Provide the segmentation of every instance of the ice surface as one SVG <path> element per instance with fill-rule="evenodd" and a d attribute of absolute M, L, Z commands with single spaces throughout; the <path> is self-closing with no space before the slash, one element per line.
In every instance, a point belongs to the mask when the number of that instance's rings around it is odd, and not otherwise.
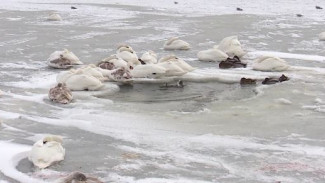
<path fill-rule="evenodd" d="M 325 8 L 324 2 L 320 0 L 256 1 L 223 0 L 217 1 L 176 1 L 122 0 L 117 1 L 55 0 L 51 1 L 29 0 L 7 0 L 2 2 L 0 23 L 6 26 L 1 30 L 0 47 L 0 88 L 4 94 L 0 98 L 0 182 L 50 182 L 77 170 L 100 177 L 106 182 L 203 182 L 239 182 L 266 183 L 279 181 L 293 183 L 324 182 L 325 163 L 324 118 L 325 42 L 318 42 L 318 34 L 323 31 L 324 11 L 315 9 L 316 4 Z M 159 58 L 173 53 L 198 69 L 181 77 L 153 79 L 143 78 L 134 80 L 132 86 L 119 83 L 106 83 L 109 90 L 94 92 L 74 92 L 74 101 L 68 105 L 52 104 L 47 97 L 48 89 L 56 84 L 55 78 L 60 71 L 46 67 L 46 60 L 53 51 L 66 48 L 74 52 L 86 64 L 95 63 L 115 52 L 119 43 L 129 43 L 139 54 L 152 49 L 158 53 Z M 196 57 L 197 52 L 213 47 L 224 38 L 236 34 L 248 54 L 241 59 L 248 64 L 246 68 L 223 70 L 218 68 L 217 63 L 202 63 Z M 60 135 L 65 137 L 66 159 L 44 171 L 36 170 L 26 158 L 26 153 L 36 141 L 46 134 Z M 277 56 L 287 61 L 291 66 L 289 70 L 282 72 L 264 72 L 252 70 L 252 61 L 262 55 Z M 170 52 L 162 49 L 163 43 L 172 36 L 177 36 L 193 45 L 191 50 Z M 267 86 L 260 84 L 265 77 L 278 77 L 286 74 L 291 80 Z M 53 11 L 59 13 L 64 19 L 60 22 L 49 22 L 45 19 Z M 256 79 L 257 85 L 240 86 L 239 82 L 242 77 Z M 174 84 L 181 79 L 185 84 L 185 88 L 164 88 L 165 83 Z M 297 12 L 303 14 L 300 18 L 296 17 Z M 244 11 L 235 11 L 238 6 Z M 72 11 L 71 6 L 79 8 Z"/>
<path fill-rule="evenodd" d="M 25 145 L 21 145 L 4 141 L 0 141 L 0 146 L 6 148 L 1 148 L 1 154 L 0 161 L 1 163 L 0 168 L 1 172 L 5 174 L 5 175 L 21 182 L 31 182 L 40 183 L 44 181 L 42 181 L 32 178 L 18 171 L 15 168 L 19 161 L 27 156 L 27 152 L 29 151 L 31 147 Z"/>

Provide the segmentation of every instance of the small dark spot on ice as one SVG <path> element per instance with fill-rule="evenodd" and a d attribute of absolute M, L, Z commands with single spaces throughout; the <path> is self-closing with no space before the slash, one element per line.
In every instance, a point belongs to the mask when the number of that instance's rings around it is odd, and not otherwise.
<path fill-rule="evenodd" d="M 315 6 L 316 9 L 323 9 L 323 8 L 319 6 Z"/>

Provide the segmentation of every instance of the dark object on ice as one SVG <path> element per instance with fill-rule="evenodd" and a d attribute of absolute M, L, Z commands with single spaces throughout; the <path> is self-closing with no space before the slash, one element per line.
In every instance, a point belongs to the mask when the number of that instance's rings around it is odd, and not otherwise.
<path fill-rule="evenodd" d="M 87 179 L 87 178 L 84 174 L 79 172 L 75 172 L 73 175 L 73 180 L 80 181 L 86 181 Z"/>
<path fill-rule="evenodd" d="M 319 6 L 315 6 L 316 9 L 323 9 L 323 8 Z"/>
<path fill-rule="evenodd" d="M 67 104 L 71 102 L 73 98 L 71 91 L 66 85 L 65 83 L 58 83 L 58 85 L 53 88 L 51 88 L 48 94 L 50 100 L 57 103 L 63 104 Z"/>
<path fill-rule="evenodd" d="M 238 7 L 235 9 L 238 11 L 243 11 L 243 9 Z"/>
<path fill-rule="evenodd" d="M 141 65 L 146 65 L 146 64 L 142 59 L 138 59 L 141 63 Z"/>
<path fill-rule="evenodd" d="M 240 84 L 241 85 L 255 85 L 256 84 L 256 80 L 254 79 L 247 78 L 243 77 L 242 79 L 241 77 Z"/>
<path fill-rule="evenodd" d="M 94 177 L 88 176 L 80 172 L 75 172 L 71 174 L 62 181 L 59 182 L 64 183 L 87 183 L 85 182 L 94 183 L 104 183 L 98 179 Z"/>
<path fill-rule="evenodd" d="M 280 82 L 286 81 L 290 79 L 286 76 L 282 74 L 278 79 L 276 78 L 265 78 L 262 82 L 262 84 L 268 85 L 270 84 L 274 84 Z"/>
<path fill-rule="evenodd" d="M 180 80 L 175 84 L 170 84 L 166 83 L 163 85 L 159 87 L 161 88 L 184 88 L 185 85 L 184 84 L 182 80 Z"/>
<path fill-rule="evenodd" d="M 278 79 L 274 78 L 265 78 L 262 82 L 262 84 L 266 85 L 278 83 L 280 81 Z"/>
<path fill-rule="evenodd" d="M 71 5 L 71 9 L 78 9 L 76 7 L 72 6 Z"/>
<path fill-rule="evenodd" d="M 177 0 L 176 2 L 175 0 L 174 4 L 178 4 Z"/>
<path fill-rule="evenodd" d="M 300 14 L 296 14 L 297 17 L 302 17 L 304 15 Z"/>
<path fill-rule="evenodd" d="M 288 77 L 283 74 L 282 74 L 279 79 L 279 82 L 288 81 L 290 79 Z"/>
<path fill-rule="evenodd" d="M 234 68 L 245 68 L 246 66 L 246 64 L 242 63 L 239 58 L 238 56 L 234 56 L 233 58 L 227 58 L 227 60 L 223 61 L 222 60 L 219 64 L 219 68 L 223 69 Z"/>

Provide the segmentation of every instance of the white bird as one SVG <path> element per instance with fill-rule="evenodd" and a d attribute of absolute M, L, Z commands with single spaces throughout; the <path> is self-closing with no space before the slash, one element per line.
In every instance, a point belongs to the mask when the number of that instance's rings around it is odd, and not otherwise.
<path fill-rule="evenodd" d="M 77 75 L 73 75 L 67 79 L 65 83 L 66 83 L 67 87 L 72 90 L 75 91 L 92 90 L 90 91 L 100 90 L 103 86 L 102 82 L 93 76 L 88 75 L 84 74 L 75 74 Z"/>
<path fill-rule="evenodd" d="M 117 50 L 117 52 L 116 56 L 127 62 L 131 62 L 137 65 L 141 64 L 141 63 L 138 59 L 138 57 L 135 51 L 130 47 L 123 47 L 125 46 L 121 47 Z"/>
<path fill-rule="evenodd" d="M 54 163 L 63 160 L 65 155 L 65 150 L 62 146 L 62 138 L 57 136 L 47 136 L 41 140 L 37 141 L 33 146 L 28 157 L 29 160 L 37 167 L 42 169 L 48 167 Z"/>
<path fill-rule="evenodd" d="M 198 52 L 197 56 L 200 61 L 206 61 L 211 62 L 211 61 L 215 62 L 219 62 L 224 61 L 228 58 L 228 55 L 222 51 L 217 48 L 213 48 L 211 49 L 205 50 Z"/>
<path fill-rule="evenodd" d="M 96 65 L 99 67 L 103 69 L 111 70 L 123 67 L 126 68 L 127 66 L 127 62 L 117 57 L 116 54 L 112 55 L 104 59 Z"/>
<path fill-rule="evenodd" d="M 69 68 L 73 65 L 79 65 L 83 64 L 76 55 L 69 51 L 70 50 L 65 49 L 62 51 L 57 51 L 53 52 L 47 60 L 47 64 L 51 67 L 56 68 L 62 68 L 64 69 Z"/>
<path fill-rule="evenodd" d="M 62 17 L 57 13 L 51 13 L 48 18 L 47 20 L 52 21 L 62 21 Z"/>
<path fill-rule="evenodd" d="M 319 34 L 319 40 L 321 41 L 325 41 L 325 32 L 323 32 Z"/>
<path fill-rule="evenodd" d="M 73 75 L 76 74 L 77 70 L 75 69 L 71 69 L 67 71 L 63 71 L 59 73 L 56 77 L 57 84 L 58 83 L 65 83 L 66 80 Z"/>
<path fill-rule="evenodd" d="M 238 56 L 239 58 L 243 57 L 246 53 L 242 48 L 237 36 L 230 36 L 223 39 L 218 46 L 214 46 L 214 48 L 217 48 L 225 53 L 230 57 Z"/>
<path fill-rule="evenodd" d="M 65 83 L 67 87 L 71 90 L 75 91 L 90 90 L 99 90 L 104 86 L 100 80 L 93 76 L 88 73 L 85 73 L 81 70 L 69 70 L 71 71 L 66 71 L 59 73 L 56 79 L 58 83 Z"/>
<path fill-rule="evenodd" d="M 101 81 L 104 81 L 108 79 L 103 75 L 102 69 L 93 64 L 91 64 L 86 66 L 85 66 L 78 69 L 78 70 L 82 71 L 83 74 L 87 74 L 88 75 L 93 76 Z"/>
<path fill-rule="evenodd" d="M 187 73 L 187 71 L 185 71 L 180 67 L 177 65 L 177 63 L 170 61 L 162 61 L 164 62 L 160 62 L 157 64 L 156 65 L 160 66 L 166 69 L 166 73 L 163 75 L 168 77 L 173 76 L 181 76 Z"/>
<path fill-rule="evenodd" d="M 182 40 L 181 41 L 178 37 L 174 37 L 172 38 L 171 38 L 165 42 L 164 47 L 165 50 L 189 50 L 190 48 L 190 44 Z"/>
<path fill-rule="evenodd" d="M 154 51 L 150 50 L 146 52 L 141 56 L 140 60 L 141 59 L 145 64 L 156 64 L 157 62 L 157 55 Z"/>
<path fill-rule="evenodd" d="M 169 61 L 175 64 L 186 72 L 190 72 L 196 69 L 194 68 L 182 59 L 177 57 L 174 55 L 169 55 L 167 56 L 166 56 L 160 59 L 159 62 L 160 63 Z"/>
<path fill-rule="evenodd" d="M 260 57 L 254 61 L 253 66 L 252 66 L 254 70 L 265 71 L 284 71 L 288 69 L 290 67 L 285 60 L 282 59 L 277 57 L 267 56 L 264 56 Z"/>
<path fill-rule="evenodd" d="M 163 67 L 157 64 L 148 64 L 144 65 L 138 65 L 134 67 L 131 66 L 130 72 L 133 78 L 157 78 L 162 77 L 166 75 L 166 69 Z"/>

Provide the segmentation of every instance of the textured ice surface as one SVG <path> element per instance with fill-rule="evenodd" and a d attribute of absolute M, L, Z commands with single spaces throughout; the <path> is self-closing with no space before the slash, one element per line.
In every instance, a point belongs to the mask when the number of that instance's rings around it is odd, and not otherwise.
<path fill-rule="evenodd" d="M 38 0 L 9 0 L 2 2 L 0 22 L 3 27 L 0 31 L 0 88 L 3 92 L 0 99 L 0 182 L 21 182 L 54 181 L 74 171 L 80 171 L 100 177 L 104 182 L 230 182 L 257 182 L 322 183 L 325 179 L 324 103 L 325 43 L 318 41 L 318 34 L 324 31 L 324 14 L 322 10 L 316 10 L 315 5 L 325 7 L 325 3 L 319 0 L 313 1 L 281 0 L 271 1 L 193 1 L 166 1 L 122 0 L 116 1 L 56 0 L 49 3 Z M 140 54 L 152 49 L 161 57 L 173 53 L 198 69 L 181 77 L 155 80 L 149 79 L 136 79 L 133 86 L 119 85 L 119 91 L 75 92 L 75 98 L 70 105 L 52 104 L 47 97 L 48 90 L 55 84 L 55 78 L 60 70 L 47 68 L 46 60 L 53 51 L 66 48 L 72 51 L 86 64 L 94 63 L 114 53 L 120 43 L 128 43 Z M 226 36 L 238 35 L 244 49 L 248 53 L 243 59 L 248 68 L 224 70 L 219 69 L 216 63 L 199 62 L 196 57 L 197 52 L 213 47 Z M 65 160 L 41 171 L 32 166 L 26 157 L 33 143 L 49 134 L 64 136 Z M 262 55 L 278 56 L 286 60 L 291 66 L 286 72 L 261 72 L 252 70 L 253 60 Z M 166 51 L 161 48 L 168 38 L 177 36 L 193 45 L 190 51 Z M 260 85 L 264 77 L 279 77 L 283 73 L 291 79 L 286 82 L 268 86 Z M 257 84 L 252 86 L 239 86 L 240 77 L 257 78 Z M 180 78 L 185 82 L 185 88 L 163 88 L 164 82 L 175 84 Z M 48 14 L 54 11 L 58 12 L 64 20 L 59 22 L 46 21 Z M 235 11 L 238 6 L 244 11 Z M 295 17 L 300 12 L 304 17 Z"/>

